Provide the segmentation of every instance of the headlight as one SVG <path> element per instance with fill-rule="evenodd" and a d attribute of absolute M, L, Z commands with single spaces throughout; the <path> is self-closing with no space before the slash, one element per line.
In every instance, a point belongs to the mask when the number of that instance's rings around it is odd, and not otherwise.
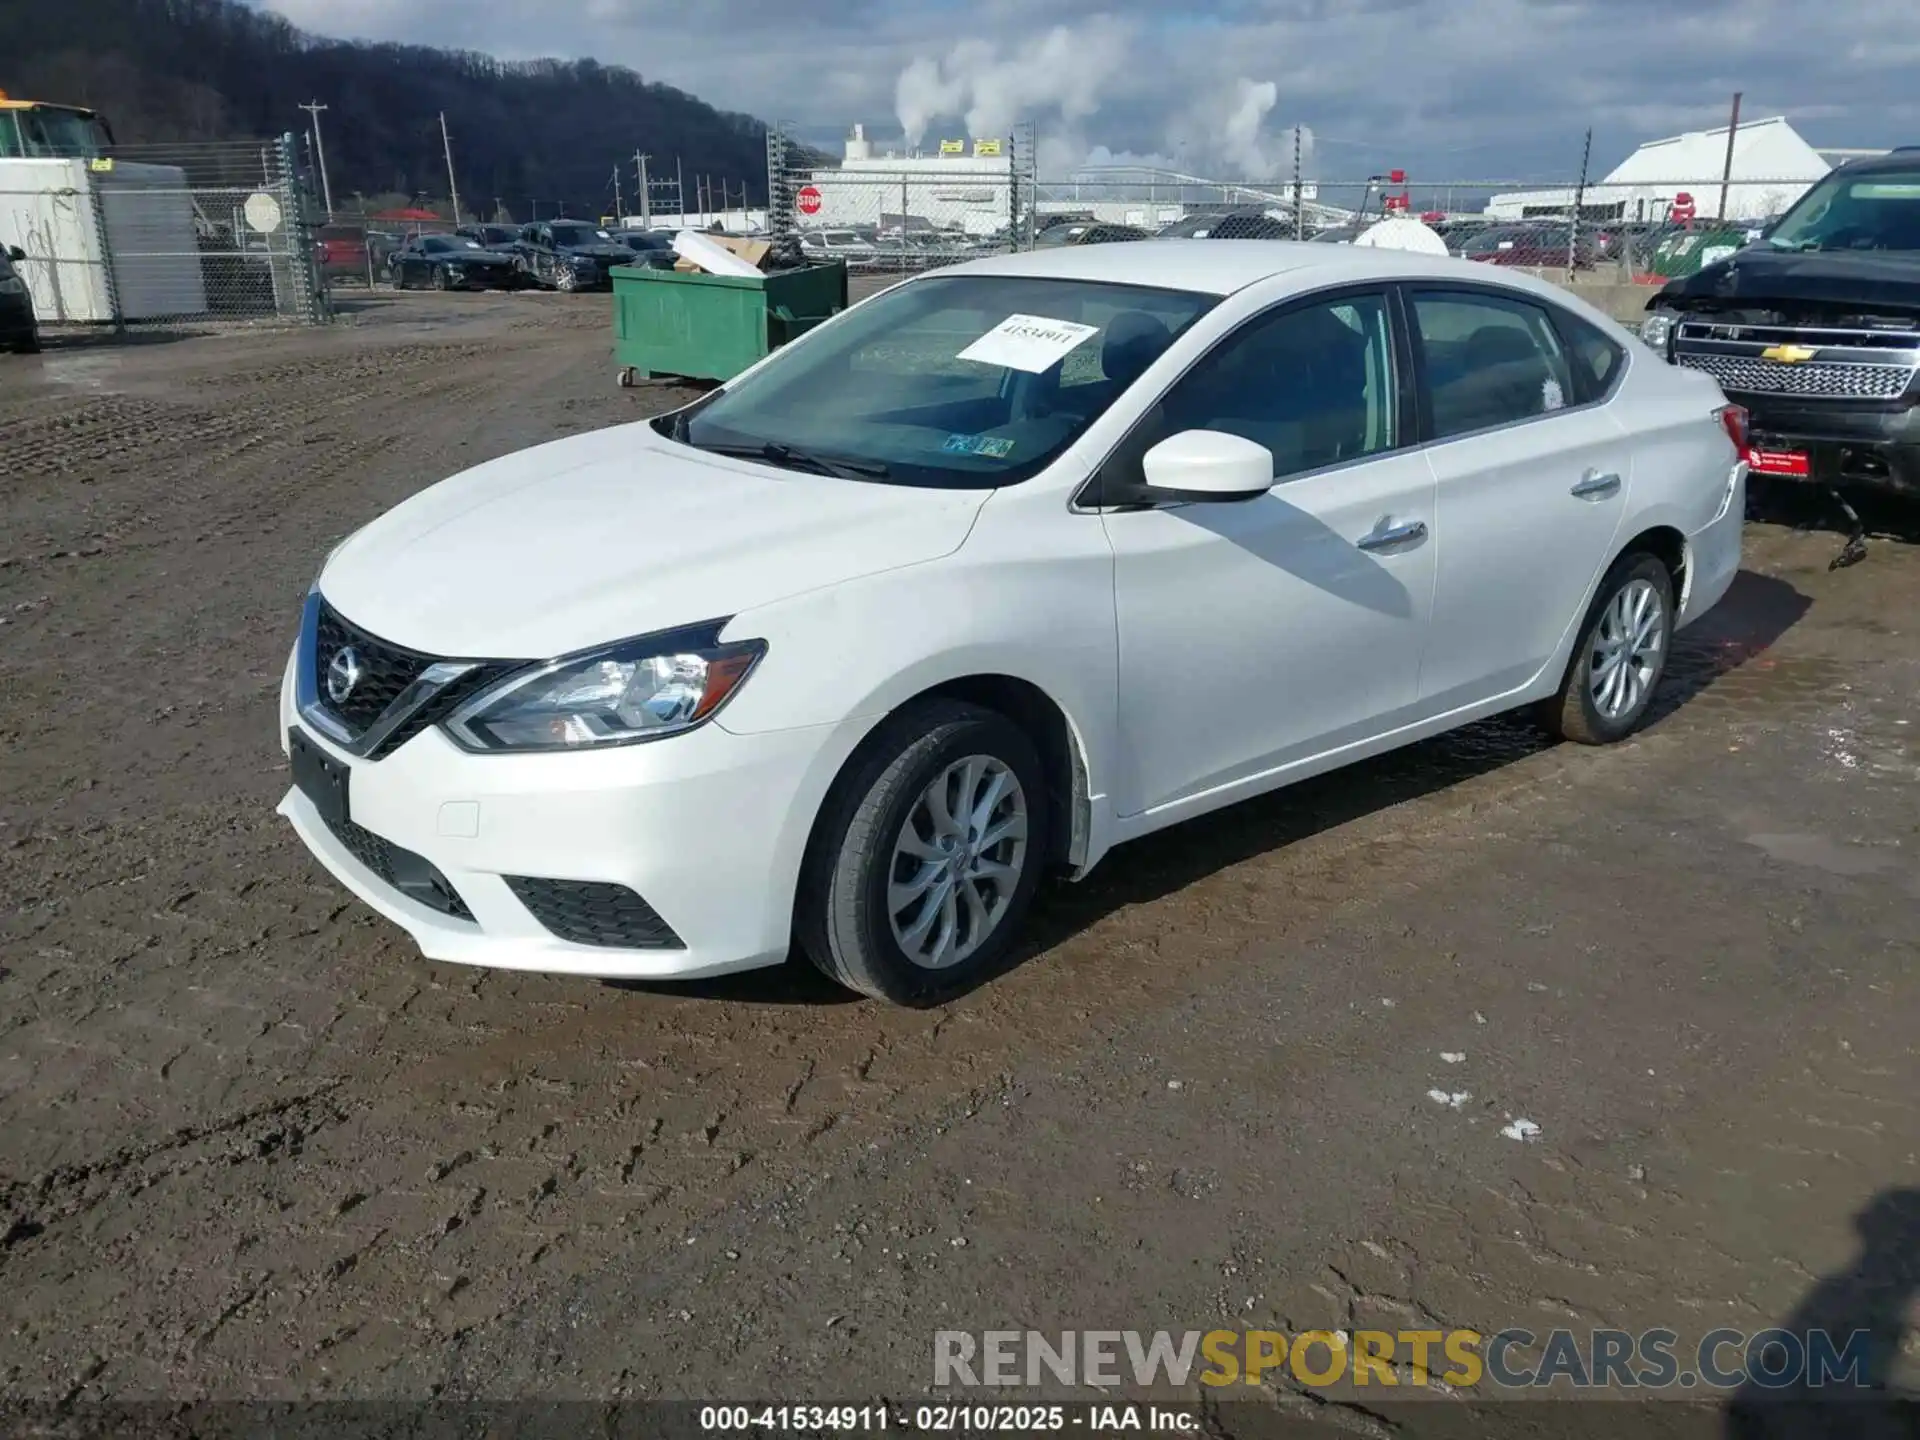
<path fill-rule="evenodd" d="M 1661 311 L 1649 314 L 1641 320 L 1639 333 L 1642 341 L 1664 357 L 1669 356 L 1672 336 L 1678 317 L 1671 312 Z"/>
<path fill-rule="evenodd" d="M 456 710 L 446 721 L 447 732 L 461 747 L 476 752 L 574 750 L 649 740 L 692 729 L 711 717 L 743 683 L 767 647 L 759 640 L 720 644 L 717 637 L 724 620 L 686 629 L 645 636 L 556 661 L 507 678 Z"/>

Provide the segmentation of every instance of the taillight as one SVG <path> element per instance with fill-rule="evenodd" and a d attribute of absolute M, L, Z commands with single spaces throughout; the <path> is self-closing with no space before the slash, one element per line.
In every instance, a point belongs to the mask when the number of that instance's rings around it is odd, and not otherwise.
<path fill-rule="evenodd" d="M 1718 411 L 1718 416 L 1729 438 L 1740 455 L 1745 457 L 1749 448 L 1750 440 L 1749 413 L 1744 407 L 1736 404 L 1727 404 Z"/>

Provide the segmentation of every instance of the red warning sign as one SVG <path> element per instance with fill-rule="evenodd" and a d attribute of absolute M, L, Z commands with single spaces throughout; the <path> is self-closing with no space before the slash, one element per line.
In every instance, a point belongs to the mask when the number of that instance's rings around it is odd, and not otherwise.
<path fill-rule="evenodd" d="M 823 197 L 818 188 L 810 184 L 800 188 L 797 194 L 797 208 L 801 213 L 809 215 L 817 214 L 822 209 Z"/>

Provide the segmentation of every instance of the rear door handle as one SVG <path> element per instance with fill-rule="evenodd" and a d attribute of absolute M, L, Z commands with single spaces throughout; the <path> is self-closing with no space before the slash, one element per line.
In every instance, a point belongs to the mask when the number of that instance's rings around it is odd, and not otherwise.
<path fill-rule="evenodd" d="M 1612 471 L 1604 473 L 1590 469 L 1570 491 L 1573 496 L 1585 499 L 1603 498 L 1617 493 L 1621 487 L 1621 477 Z"/>
<path fill-rule="evenodd" d="M 1355 542 L 1361 550 L 1371 552 L 1389 551 L 1416 544 L 1424 540 L 1428 533 L 1428 528 L 1424 522 L 1418 520 L 1390 526 L 1384 518 L 1372 532 Z"/>

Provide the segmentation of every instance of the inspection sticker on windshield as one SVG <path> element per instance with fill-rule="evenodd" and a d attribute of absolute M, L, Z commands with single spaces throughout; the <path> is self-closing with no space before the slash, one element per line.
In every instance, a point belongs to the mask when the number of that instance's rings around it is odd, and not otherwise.
<path fill-rule="evenodd" d="M 971 454 L 991 458 L 1004 458 L 1011 453 L 1015 443 L 1011 438 L 956 433 L 948 436 L 942 446 L 944 453 Z"/>
<path fill-rule="evenodd" d="M 957 358 L 1034 373 L 1042 373 L 1061 361 L 1066 354 L 1098 332 L 1099 327 L 1023 314 L 1013 314 L 958 353 Z"/>

